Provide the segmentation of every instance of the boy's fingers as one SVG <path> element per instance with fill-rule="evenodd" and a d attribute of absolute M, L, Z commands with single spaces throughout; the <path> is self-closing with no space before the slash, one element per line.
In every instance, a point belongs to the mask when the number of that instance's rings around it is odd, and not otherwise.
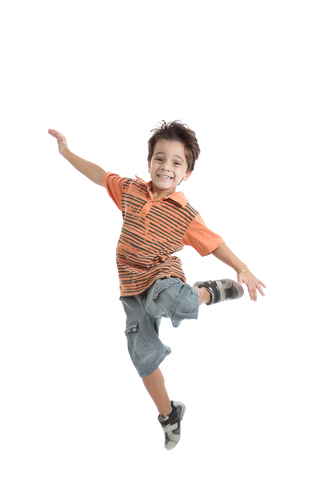
<path fill-rule="evenodd" d="M 266 288 L 265 284 L 259 280 L 255 279 L 255 283 L 254 280 L 250 280 L 254 282 L 248 284 L 246 279 L 239 278 L 238 283 L 240 286 L 243 282 L 247 285 L 249 294 L 251 300 L 257 302 L 257 290 L 262 294 L 260 295 L 265 296 L 265 294 L 262 289 L 260 285 L 261 285 Z"/>
<path fill-rule="evenodd" d="M 260 292 L 262 296 L 266 296 L 265 295 L 260 285 L 258 283 L 256 287 L 259 292 Z M 256 294 L 256 291 L 255 292 Z"/>
<path fill-rule="evenodd" d="M 254 288 L 250 286 L 248 287 L 249 289 L 249 293 L 251 300 L 255 300 L 254 297 Z"/>
<path fill-rule="evenodd" d="M 61 138 L 65 137 L 61 134 L 61 133 L 56 130 L 52 129 L 49 129 L 48 131 L 50 135 L 53 135 L 51 136 L 58 138 L 56 139 Z"/>

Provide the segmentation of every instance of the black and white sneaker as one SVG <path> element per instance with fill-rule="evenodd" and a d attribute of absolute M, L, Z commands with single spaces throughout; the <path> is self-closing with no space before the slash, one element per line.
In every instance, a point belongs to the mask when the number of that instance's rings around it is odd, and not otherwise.
<path fill-rule="evenodd" d="M 211 296 L 211 301 L 208 305 L 215 304 L 227 300 L 233 300 L 238 299 L 242 297 L 244 293 L 243 287 L 236 282 L 230 279 L 221 279 L 221 280 L 197 282 L 192 286 L 199 288 L 205 287 L 209 292 Z"/>
<path fill-rule="evenodd" d="M 158 419 L 164 431 L 165 435 L 165 449 L 169 450 L 173 449 L 178 443 L 180 439 L 180 423 L 184 415 L 186 408 L 184 404 L 180 402 L 175 402 L 171 401 L 172 410 L 167 417 L 164 418 L 163 416 L 159 415 Z"/>

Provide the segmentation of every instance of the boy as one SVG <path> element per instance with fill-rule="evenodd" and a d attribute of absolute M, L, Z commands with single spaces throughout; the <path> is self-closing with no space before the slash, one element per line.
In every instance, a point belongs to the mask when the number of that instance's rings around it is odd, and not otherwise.
<path fill-rule="evenodd" d="M 197 319 L 199 306 L 203 304 L 213 304 L 226 300 L 237 299 L 243 296 L 242 282 L 247 285 L 251 300 L 257 301 L 257 290 L 264 295 L 261 285 L 265 287 L 232 252 L 226 245 L 221 237 L 207 227 L 199 214 L 189 203 L 182 192 L 175 192 L 180 182 L 189 180 L 200 151 L 195 133 L 180 121 L 162 123 L 148 141 L 148 170 L 152 181 L 146 182 L 139 178 L 134 179 L 124 178 L 110 172 L 106 172 L 98 166 L 75 155 L 68 148 L 65 136 L 50 128 L 49 133 L 57 139 L 60 153 L 78 170 L 93 182 L 106 188 L 109 195 L 122 212 L 124 222 L 117 247 L 117 262 L 120 284 L 120 298 L 127 316 L 125 332 L 132 361 L 159 412 L 158 419 L 165 433 L 165 449 L 172 450 L 180 440 L 180 425 L 186 406 L 180 402 L 170 401 L 159 365 L 172 350 L 159 340 L 159 327 L 162 317 L 170 318 L 174 327 L 178 327 L 183 319 Z M 221 280 L 197 282 L 192 287 L 186 283 L 180 259 L 171 255 L 182 249 L 185 244 L 193 246 L 202 256 L 211 254 L 237 271 L 238 283 L 232 280 Z"/>

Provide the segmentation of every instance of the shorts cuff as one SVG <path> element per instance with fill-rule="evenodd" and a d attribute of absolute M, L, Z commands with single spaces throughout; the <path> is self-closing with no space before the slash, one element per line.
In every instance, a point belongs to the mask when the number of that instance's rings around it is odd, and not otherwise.
<path fill-rule="evenodd" d="M 160 358 L 160 359 L 153 364 L 150 368 L 146 368 L 142 370 L 138 371 L 139 376 L 142 378 L 148 377 L 149 376 L 155 372 L 156 370 L 168 355 L 172 352 L 170 348 L 168 347 L 167 349 Z"/>

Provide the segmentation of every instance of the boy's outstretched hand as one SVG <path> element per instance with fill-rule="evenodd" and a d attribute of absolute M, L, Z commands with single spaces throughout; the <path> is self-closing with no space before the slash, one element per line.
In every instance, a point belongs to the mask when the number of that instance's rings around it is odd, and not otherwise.
<path fill-rule="evenodd" d="M 243 282 L 247 285 L 249 294 L 251 299 L 252 300 L 256 302 L 257 300 L 257 289 L 261 294 L 262 296 L 266 296 L 265 295 L 261 287 L 262 286 L 266 289 L 266 285 L 255 277 L 250 271 L 246 271 L 248 272 L 242 272 L 238 273 L 238 283 L 240 286 Z"/>
<path fill-rule="evenodd" d="M 48 132 L 49 134 L 57 139 L 59 150 L 59 152 L 62 156 L 68 149 L 68 147 L 66 139 L 61 133 L 53 129 L 49 129 Z"/>
<path fill-rule="evenodd" d="M 263 297 L 265 295 L 261 287 L 261 285 L 266 288 L 265 284 L 256 278 L 248 269 L 247 265 L 238 259 L 238 257 L 229 249 L 225 243 L 221 243 L 212 253 L 214 256 L 237 271 L 238 283 L 240 286 L 243 282 L 247 285 L 249 294 L 251 299 L 256 302 L 257 300 L 257 289 Z"/>

